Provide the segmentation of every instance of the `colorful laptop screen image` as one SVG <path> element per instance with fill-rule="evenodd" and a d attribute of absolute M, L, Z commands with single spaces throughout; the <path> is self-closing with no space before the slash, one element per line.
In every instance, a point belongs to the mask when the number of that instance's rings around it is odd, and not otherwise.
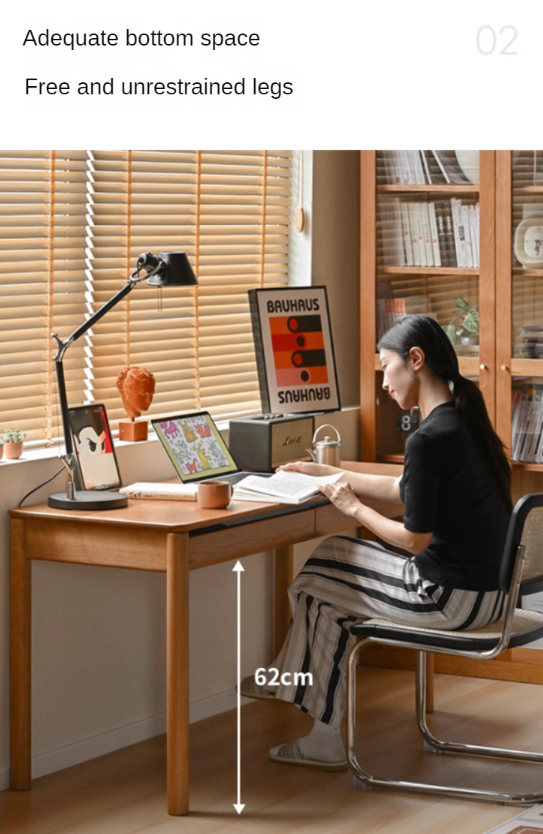
<path fill-rule="evenodd" d="M 195 414 L 183 415 L 162 420 L 152 420 L 153 426 L 182 482 L 187 483 L 238 471 L 237 467 L 209 413 L 201 412 Z"/>

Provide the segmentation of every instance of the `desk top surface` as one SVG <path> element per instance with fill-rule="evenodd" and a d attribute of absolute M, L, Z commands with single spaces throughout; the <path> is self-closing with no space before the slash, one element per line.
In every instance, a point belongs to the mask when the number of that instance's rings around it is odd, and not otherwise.
<path fill-rule="evenodd" d="M 185 532 L 205 528 L 226 526 L 248 522 L 252 520 L 306 511 L 328 503 L 326 499 L 318 496 L 309 501 L 296 505 L 273 503 L 257 503 L 233 500 L 227 509 L 212 510 L 199 508 L 196 502 L 149 499 L 130 499 L 127 508 L 103 511 L 86 511 L 64 510 L 53 508 L 44 503 L 9 510 L 11 518 L 73 521 L 119 526 L 133 525 L 164 530 Z M 402 470 L 401 465 L 352 462 L 342 462 L 342 468 L 361 473 L 398 476 Z"/>

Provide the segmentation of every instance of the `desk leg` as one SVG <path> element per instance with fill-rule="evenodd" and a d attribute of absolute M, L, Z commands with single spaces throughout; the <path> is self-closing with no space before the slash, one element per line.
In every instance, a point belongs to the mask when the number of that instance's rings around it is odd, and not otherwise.
<path fill-rule="evenodd" d="M 288 630 L 292 614 L 290 607 L 287 591 L 293 580 L 293 546 L 286 546 L 275 550 L 275 585 L 274 638 L 274 658 L 278 655 Z"/>
<path fill-rule="evenodd" d="M 189 807 L 189 582 L 188 559 L 188 534 L 167 534 L 167 780 L 168 814 L 173 815 L 183 815 L 188 813 Z"/>
<path fill-rule="evenodd" d="M 10 581 L 10 745 L 11 771 L 10 785 L 13 790 L 29 790 L 31 781 L 31 561 L 25 557 L 25 522 L 15 518 L 11 522 Z"/>

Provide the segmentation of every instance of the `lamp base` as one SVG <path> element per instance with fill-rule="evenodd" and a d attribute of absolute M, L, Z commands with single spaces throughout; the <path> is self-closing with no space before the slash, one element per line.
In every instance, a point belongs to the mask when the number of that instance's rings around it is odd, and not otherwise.
<path fill-rule="evenodd" d="M 66 493 L 56 493 L 49 496 L 48 501 L 48 505 L 55 508 L 67 510 L 104 510 L 122 508 L 128 506 L 128 496 L 110 491 L 79 490 L 75 499 L 68 498 Z"/>

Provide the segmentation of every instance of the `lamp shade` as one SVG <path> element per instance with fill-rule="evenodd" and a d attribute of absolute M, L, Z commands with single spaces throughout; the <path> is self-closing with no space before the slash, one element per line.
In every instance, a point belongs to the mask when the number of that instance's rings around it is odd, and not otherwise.
<path fill-rule="evenodd" d="M 191 286 L 199 284 L 187 256 L 185 252 L 174 252 L 172 253 L 161 253 L 160 258 L 164 263 L 157 273 L 151 276 L 148 281 L 149 285 L 160 287 L 167 286 Z"/>

